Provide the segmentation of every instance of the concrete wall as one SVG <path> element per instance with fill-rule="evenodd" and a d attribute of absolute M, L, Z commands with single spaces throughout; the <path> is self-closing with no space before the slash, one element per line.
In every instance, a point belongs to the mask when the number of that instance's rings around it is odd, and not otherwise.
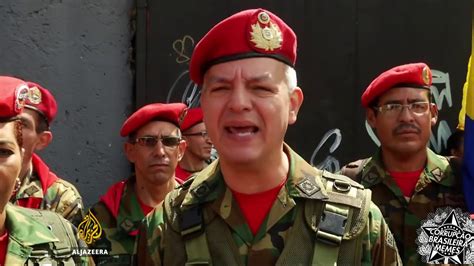
<path fill-rule="evenodd" d="M 54 137 L 53 143 L 39 154 L 59 176 L 76 185 L 82 195 L 87 206 L 95 202 L 110 184 L 130 174 L 130 167 L 122 151 L 122 139 L 119 135 L 119 130 L 123 122 L 133 109 L 133 75 L 130 69 L 129 57 L 131 49 L 130 15 L 134 5 L 134 0 L 0 0 L 0 75 L 11 74 L 27 80 L 36 81 L 52 91 L 58 102 L 59 108 L 57 117 L 52 126 Z"/>

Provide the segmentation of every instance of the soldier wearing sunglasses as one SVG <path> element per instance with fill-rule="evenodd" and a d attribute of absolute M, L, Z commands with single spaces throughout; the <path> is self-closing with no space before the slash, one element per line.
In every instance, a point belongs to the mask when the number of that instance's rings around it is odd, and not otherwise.
<path fill-rule="evenodd" d="M 183 139 L 185 140 L 187 145 L 186 150 L 182 159 L 179 163 L 176 169 L 176 177 L 184 181 L 187 180 L 192 174 L 200 171 L 206 167 L 211 156 L 212 147 L 212 143 L 207 133 L 205 125 L 203 121 L 203 114 L 201 108 L 191 108 L 187 113 L 181 125 L 181 130 L 183 135 Z"/>
<path fill-rule="evenodd" d="M 372 190 L 372 199 L 380 209 L 394 235 L 403 262 L 408 265 L 416 265 L 421 264 L 421 259 L 416 251 L 417 247 L 415 240 L 417 236 L 416 230 L 420 227 L 420 222 L 427 218 L 428 213 L 435 212 L 436 208 L 448 206 L 465 208 L 462 191 L 459 185 L 459 177 L 455 177 L 449 160 L 436 154 L 427 147 L 431 132 L 431 127 L 435 125 L 438 117 L 437 106 L 430 100 L 430 89 L 432 82 L 432 75 L 429 67 L 423 63 L 417 63 L 398 66 L 383 73 L 371 83 L 362 95 L 362 104 L 366 109 L 366 117 L 369 124 L 375 131 L 380 141 L 380 147 L 374 156 L 350 163 L 341 170 L 342 174 L 349 176 L 368 188 Z"/>
<path fill-rule="evenodd" d="M 102 227 L 102 236 L 89 246 L 98 249 L 107 249 L 109 254 L 105 256 L 98 255 L 94 259 L 96 263 L 132 265 L 136 255 L 135 242 L 139 222 L 163 200 L 166 194 L 178 185 L 175 175 L 175 169 L 185 150 L 186 144 L 181 135 L 179 125 L 185 113 L 186 105 L 179 103 L 164 104 L 154 103 L 143 107 L 130 116 L 124 123 L 120 132 L 121 136 L 129 138 L 124 145 L 124 150 L 128 159 L 134 166 L 135 173 L 129 178 L 119 182 L 110 187 L 106 193 L 90 210 Z"/>

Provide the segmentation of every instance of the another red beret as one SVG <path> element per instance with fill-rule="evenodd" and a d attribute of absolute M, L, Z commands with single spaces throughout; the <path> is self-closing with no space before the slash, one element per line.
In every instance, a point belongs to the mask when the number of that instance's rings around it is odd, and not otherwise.
<path fill-rule="evenodd" d="M 400 65 L 382 73 L 375 79 L 371 83 L 367 88 L 361 97 L 362 105 L 366 108 L 370 106 L 371 102 L 388 90 L 392 88 L 402 86 L 430 89 L 432 82 L 432 74 L 430 68 L 424 63 L 412 63 L 410 64 Z"/>
<path fill-rule="evenodd" d="M 174 124 L 178 127 L 183 119 L 187 106 L 182 103 L 171 103 L 167 104 L 157 103 L 153 103 L 145 106 L 141 108 L 134 113 L 126 120 L 122 126 L 120 133 L 121 137 L 125 137 L 136 131 L 147 123 L 153 120 L 160 120 L 169 122 Z"/>
<path fill-rule="evenodd" d="M 28 87 L 26 82 L 16 78 L 5 76 L 0 76 L 0 121 L 6 121 L 10 120 L 19 114 L 22 110 L 25 104 L 25 101 L 28 96 Z"/>
<path fill-rule="evenodd" d="M 296 61 L 297 37 L 291 28 L 282 20 L 274 14 L 264 9 L 250 9 L 235 14 L 225 19 L 213 27 L 199 42 L 196 46 L 192 55 L 190 66 L 190 75 L 192 80 L 198 84 L 202 84 L 204 73 L 213 65 L 234 60 L 255 57 L 268 57 L 273 58 L 293 67 Z"/>
<path fill-rule="evenodd" d="M 57 114 L 57 103 L 53 95 L 49 91 L 38 84 L 33 82 L 27 82 L 29 89 L 29 94 L 26 103 L 25 107 L 36 111 L 42 115 L 50 124 Z"/>
<path fill-rule="evenodd" d="M 189 109 L 180 127 L 182 132 L 186 131 L 187 130 L 197 124 L 203 121 L 203 113 L 201 108 L 191 108 L 193 109 Z"/>

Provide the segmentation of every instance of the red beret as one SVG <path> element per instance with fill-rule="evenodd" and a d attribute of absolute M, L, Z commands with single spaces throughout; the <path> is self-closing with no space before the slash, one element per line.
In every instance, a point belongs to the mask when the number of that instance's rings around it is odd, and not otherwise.
<path fill-rule="evenodd" d="M 193 109 L 189 109 L 180 127 L 182 132 L 186 131 L 187 130 L 197 124 L 203 121 L 203 113 L 201 108 L 191 108 Z"/>
<path fill-rule="evenodd" d="M 53 95 L 49 91 L 38 84 L 31 82 L 27 82 L 29 89 L 29 94 L 26 103 L 25 107 L 36 111 L 42 115 L 50 124 L 55 117 L 57 112 L 57 104 L 55 99 Z"/>
<path fill-rule="evenodd" d="M 120 133 L 121 137 L 125 137 L 134 132 L 143 126 L 147 123 L 153 120 L 160 120 L 170 122 L 174 124 L 178 127 L 183 119 L 187 106 L 182 103 L 173 103 L 165 104 L 159 103 L 155 103 L 144 106 L 135 112 L 126 120 L 122 126 Z"/>
<path fill-rule="evenodd" d="M 430 68 L 424 63 L 412 63 L 410 64 L 400 65 L 382 73 L 375 79 L 371 83 L 367 88 L 361 98 L 362 104 L 366 109 L 371 103 L 371 102 L 388 90 L 392 88 L 402 86 L 418 88 L 424 88 L 429 90 L 432 83 L 432 74 Z"/>
<path fill-rule="evenodd" d="M 25 101 L 28 96 L 28 87 L 26 82 L 16 78 L 5 76 L 0 76 L 0 121 L 6 121 L 10 120 L 20 113 L 24 107 Z"/>
<path fill-rule="evenodd" d="M 199 42 L 196 46 L 192 55 L 190 66 L 190 75 L 192 80 L 198 84 L 202 84 L 204 73 L 213 65 L 234 60 L 253 57 L 268 57 L 273 58 L 293 67 L 296 61 L 296 55 L 297 41 L 296 36 L 292 29 L 282 20 L 274 14 L 264 9 L 250 9 L 235 14 L 225 19 L 213 27 Z"/>

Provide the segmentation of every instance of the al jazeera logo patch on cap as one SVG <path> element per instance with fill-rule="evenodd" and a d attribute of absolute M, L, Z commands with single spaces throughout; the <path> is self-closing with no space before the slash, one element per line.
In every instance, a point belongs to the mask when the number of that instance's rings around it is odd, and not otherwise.
<path fill-rule="evenodd" d="M 470 218 L 468 213 L 464 213 L 459 209 L 448 208 L 437 209 L 436 213 L 430 213 L 426 220 L 422 221 L 421 226 L 417 231 L 418 235 L 416 241 L 418 245 L 418 252 L 421 256 L 423 262 L 431 264 L 469 264 L 474 263 L 474 222 Z"/>

